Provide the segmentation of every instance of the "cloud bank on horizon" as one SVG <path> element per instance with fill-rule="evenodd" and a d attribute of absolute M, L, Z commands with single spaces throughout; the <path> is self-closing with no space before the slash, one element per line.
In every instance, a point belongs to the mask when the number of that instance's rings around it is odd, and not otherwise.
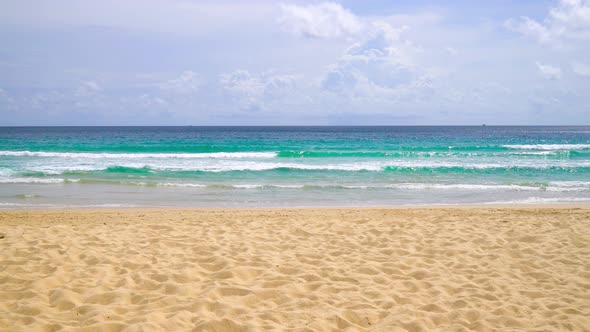
<path fill-rule="evenodd" d="M 0 3 L 0 35 L 3 46 L 0 52 L 0 125 L 314 125 L 513 124 L 590 124 L 590 0 L 513 1 L 501 0 L 483 3 L 461 0 L 438 2 L 400 0 L 396 1 L 253 1 L 249 2 L 173 0 L 86 1 L 68 0 L 24 0 Z"/>

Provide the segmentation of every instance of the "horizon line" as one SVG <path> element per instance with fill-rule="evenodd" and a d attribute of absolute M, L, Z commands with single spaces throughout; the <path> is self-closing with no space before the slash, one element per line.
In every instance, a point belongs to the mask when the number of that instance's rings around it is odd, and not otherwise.
<path fill-rule="evenodd" d="M 168 127 L 172 128 L 187 127 L 203 128 L 212 127 L 210 128 L 219 127 L 297 127 L 590 127 L 590 124 L 528 124 L 524 125 L 518 124 L 468 124 L 432 125 L 433 124 L 419 125 L 414 125 L 400 124 L 398 125 L 7 125 L 9 126 L 0 125 L 0 128 L 64 128 L 81 127 L 94 128 L 117 127 Z"/>

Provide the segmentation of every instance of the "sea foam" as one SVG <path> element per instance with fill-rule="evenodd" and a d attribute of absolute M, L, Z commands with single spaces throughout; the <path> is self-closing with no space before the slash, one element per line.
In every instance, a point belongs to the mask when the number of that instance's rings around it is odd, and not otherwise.
<path fill-rule="evenodd" d="M 502 145 L 505 147 L 511 149 L 518 149 L 539 150 L 583 150 L 590 149 L 590 144 L 513 144 L 511 145 Z"/>
<path fill-rule="evenodd" d="M 27 157 L 62 158 L 72 158 L 77 159 L 81 158 L 88 159 L 147 159 L 153 158 L 172 159 L 202 159 L 206 158 L 221 159 L 244 158 L 272 158 L 278 155 L 274 152 L 225 152 L 203 153 L 100 153 L 78 152 L 60 152 L 34 151 L 0 151 L 0 156 Z"/>

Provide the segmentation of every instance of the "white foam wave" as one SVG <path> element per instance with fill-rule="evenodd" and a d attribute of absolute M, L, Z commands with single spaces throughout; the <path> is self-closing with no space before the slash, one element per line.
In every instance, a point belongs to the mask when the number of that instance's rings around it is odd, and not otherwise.
<path fill-rule="evenodd" d="M 203 184 L 185 183 L 158 183 L 157 186 L 162 187 L 175 187 L 198 188 L 217 188 L 240 189 L 251 189 L 274 188 L 295 189 L 300 188 L 304 188 L 306 185 L 289 185 L 267 184 L 218 184 L 220 185 L 213 184 L 207 185 Z"/>
<path fill-rule="evenodd" d="M 274 188 L 281 189 L 346 189 L 368 189 L 418 190 L 453 190 L 476 191 L 539 191 L 562 192 L 590 192 L 590 183 L 577 181 L 552 182 L 548 185 L 540 184 L 525 185 L 521 184 L 455 184 L 433 183 L 408 183 L 359 185 L 349 184 L 260 184 L 253 183 L 247 184 L 227 184 L 223 183 L 215 184 L 203 184 L 176 182 L 154 183 L 130 181 L 122 181 L 118 184 L 144 186 L 169 187 L 209 189 L 270 189 Z"/>
<path fill-rule="evenodd" d="M 114 166 L 139 169 L 147 168 L 153 171 L 191 171 L 214 172 L 243 171 L 265 171 L 279 169 L 308 170 L 317 171 L 382 171 L 387 168 L 405 168 L 412 169 L 429 168 L 434 169 L 457 168 L 480 170 L 491 169 L 529 168 L 542 170 L 554 167 L 574 168 L 581 167 L 590 167 L 590 160 L 573 161 L 551 160 L 536 161 L 532 160 L 523 160 L 504 162 L 487 163 L 483 162 L 475 163 L 467 161 L 447 162 L 440 162 L 424 160 L 374 161 L 351 163 L 332 163 L 322 164 L 316 163 L 274 162 L 243 160 L 178 160 L 174 162 L 158 161 L 149 161 L 132 163 L 126 162 L 121 162 L 114 164 L 108 161 L 86 162 L 82 160 L 78 163 L 63 161 L 52 163 L 31 163 L 25 166 L 21 171 L 41 172 L 45 174 L 61 174 L 68 172 L 102 171 Z"/>
<path fill-rule="evenodd" d="M 472 190 L 511 191 L 540 191 L 563 192 L 590 192 L 590 182 L 572 181 L 554 181 L 556 182 L 551 182 L 547 185 L 541 184 L 536 185 L 534 184 L 529 185 L 517 184 L 447 184 L 425 183 L 404 183 L 389 185 L 392 188 L 415 190 L 427 190 L 431 189 L 438 190 Z"/>
<path fill-rule="evenodd" d="M 582 181 L 552 181 L 548 184 L 552 186 L 565 187 L 586 187 L 590 188 L 590 182 Z"/>
<path fill-rule="evenodd" d="M 274 152 L 225 152 L 203 153 L 98 153 L 76 152 L 46 152 L 40 151 L 36 152 L 28 151 L 0 151 L 0 156 L 31 157 L 75 158 L 96 159 L 156 159 L 205 159 L 209 158 L 214 159 L 251 158 L 255 159 L 260 158 L 274 158 L 278 154 Z"/>
<path fill-rule="evenodd" d="M 550 155 L 559 155 L 559 153 L 557 150 L 553 150 L 551 151 L 538 151 L 516 152 L 507 153 L 510 155 L 517 155 L 521 156 L 532 155 L 541 155 L 545 156 Z"/>
<path fill-rule="evenodd" d="M 578 181 L 554 181 L 549 183 L 549 185 L 546 189 L 547 191 L 566 192 L 579 192 L 590 191 L 590 182 Z"/>
<path fill-rule="evenodd" d="M 499 190 L 522 191 L 537 191 L 544 190 L 544 187 L 534 186 L 517 185 L 513 184 L 509 185 L 485 184 L 441 184 L 419 183 L 406 183 L 402 184 L 398 184 L 392 185 L 389 187 L 401 189 L 422 190 L 434 189 L 437 190 Z"/>
<path fill-rule="evenodd" d="M 551 182 L 547 185 L 539 184 L 524 185 L 518 184 L 456 184 L 432 183 L 406 183 L 384 184 L 355 185 L 351 184 L 257 184 L 205 184 L 174 182 L 164 182 L 160 183 L 135 181 L 121 181 L 117 184 L 143 186 L 200 188 L 254 189 L 273 188 L 286 189 L 295 189 L 310 188 L 327 189 L 331 188 L 336 189 L 388 189 L 411 190 L 460 190 L 483 191 L 539 191 L 562 192 L 590 192 L 590 182 L 578 181 L 555 181 Z M 0 184 L 45 184 L 76 183 L 81 181 L 79 179 L 45 178 L 23 177 L 0 177 Z"/>
<path fill-rule="evenodd" d="M 59 178 L 23 178 L 4 177 L 0 178 L 0 183 L 5 184 L 52 184 L 63 183 L 67 180 Z"/>
<path fill-rule="evenodd" d="M 487 202 L 483 204 L 531 204 L 554 203 L 567 203 L 586 202 L 590 202 L 590 197 L 529 197 L 529 198 L 517 200 L 499 201 Z"/>
<path fill-rule="evenodd" d="M 157 186 L 162 187 L 180 187 L 199 188 L 206 188 L 207 186 L 202 184 L 182 183 L 158 183 Z M 140 184 L 142 183 L 137 183 Z"/>
<path fill-rule="evenodd" d="M 380 163 L 335 164 L 309 164 L 287 163 L 259 162 L 249 161 L 215 160 L 199 160 L 201 161 L 169 162 L 155 162 L 135 163 L 121 162 L 114 165 L 107 162 L 99 162 L 92 164 L 76 164 L 66 163 L 46 164 L 26 167 L 23 171 L 41 172 L 45 174 L 50 174 L 57 175 L 66 172 L 75 172 L 100 171 L 114 166 L 139 169 L 146 167 L 154 171 L 192 171 L 215 172 L 240 171 L 264 171 L 284 168 L 306 170 L 324 170 L 328 171 L 332 170 L 349 171 L 380 171 L 384 166 Z"/>
<path fill-rule="evenodd" d="M 537 150 L 571 150 L 590 149 L 590 144 L 515 144 L 513 145 L 501 145 L 504 147 L 511 149 L 516 149 Z"/>
<path fill-rule="evenodd" d="M 231 187 L 238 189 L 258 189 L 266 187 L 264 185 L 250 184 L 238 184 L 236 185 L 232 185 Z"/>
<path fill-rule="evenodd" d="M 1 202 L 0 202 L 0 206 L 22 206 L 26 204 L 15 203 Z"/>
<path fill-rule="evenodd" d="M 4 208 L 8 209 L 13 208 L 129 208 L 138 207 L 141 205 L 131 204 L 119 204 L 115 203 L 93 204 L 62 204 L 40 203 L 20 203 L 4 202 L 0 202 L 0 209 Z"/>

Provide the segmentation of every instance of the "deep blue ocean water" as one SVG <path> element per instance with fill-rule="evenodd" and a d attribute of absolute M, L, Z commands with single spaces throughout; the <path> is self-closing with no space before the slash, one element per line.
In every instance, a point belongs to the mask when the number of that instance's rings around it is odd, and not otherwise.
<path fill-rule="evenodd" d="M 485 126 L 459 127 L 386 127 L 0 127 L 0 208 L 86 206 L 316 206 L 529 203 L 590 202 L 590 127 L 507 127 Z"/>

